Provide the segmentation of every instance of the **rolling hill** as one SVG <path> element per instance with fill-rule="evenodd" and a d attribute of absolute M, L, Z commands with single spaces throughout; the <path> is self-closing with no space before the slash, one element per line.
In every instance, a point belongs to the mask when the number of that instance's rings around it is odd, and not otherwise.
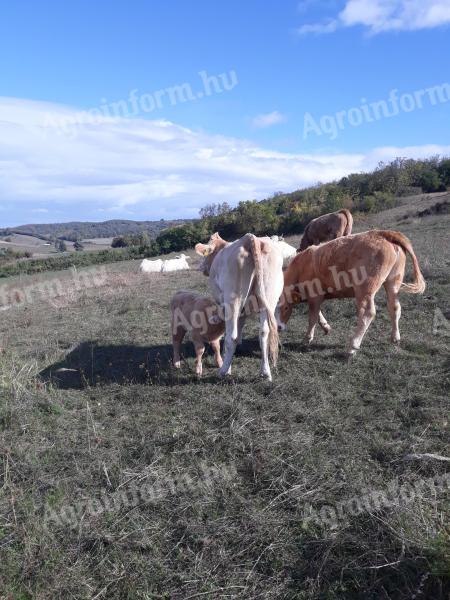
<path fill-rule="evenodd" d="M 147 221 L 136 221 L 119 219 L 121 220 L 110 220 L 102 222 L 75 222 L 44 224 L 29 224 L 0 229 L 0 237 L 10 236 L 12 234 L 26 235 L 45 240 L 50 239 L 61 239 L 72 241 L 87 239 L 110 238 L 121 235 L 134 235 L 145 232 L 152 238 L 156 237 L 161 230 L 168 228 L 187 223 L 190 219 Z"/>

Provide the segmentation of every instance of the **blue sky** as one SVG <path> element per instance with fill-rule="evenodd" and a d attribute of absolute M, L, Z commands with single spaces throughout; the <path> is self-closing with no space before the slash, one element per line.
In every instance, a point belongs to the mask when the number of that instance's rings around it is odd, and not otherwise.
<path fill-rule="evenodd" d="M 146 219 L 196 216 L 200 207 L 209 202 L 261 198 L 277 190 L 289 190 L 366 169 L 396 156 L 425 156 L 436 153 L 449 154 L 450 80 L 448 61 L 450 46 L 450 0 L 276 0 L 217 3 L 205 0 L 130 1 L 104 0 L 64 3 L 53 0 L 19 0 L 3 5 L 0 26 L 0 227 L 22 223 L 117 218 Z M 390 117 L 384 112 L 375 119 L 370 105 L 378 100 L 387 103 L 394 94 L 397 104 L 389 104 Z M 219 88 L 204 85 L 205 77 L 216 76 Z M 175 86 L 185 86 L 181 102 Z M 371 120 L 360 107 L 367 106 Z"/>

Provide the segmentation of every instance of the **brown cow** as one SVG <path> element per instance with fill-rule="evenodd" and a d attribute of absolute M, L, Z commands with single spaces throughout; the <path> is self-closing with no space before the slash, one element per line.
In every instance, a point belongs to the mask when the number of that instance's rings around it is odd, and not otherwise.
<path fill-rule="evenodd" d="M 309 222 L 305 229 L 298 252 L 302 251 L 312 245 L 318 245 L 323 242 L 346 236 L 351 234 L 353 225 L 353 217 L 348 209 L 342 209 L 336 212 L 326 214 L 318 217 Z"/>
<path fill-rule="evenodd" d="M 180 354 L 181 345 L 187 331 L 191 332 L 196 354 L 196 372 L 198 376 L 202 376 L 202 358 L 205 348 L 205 342 L 210 344 L 214 353 L 216 365 L 220 368 L 223 363 L 220 351 L 220 340 L 225 330 L 225 323 L 219 314 L 219 307 L 212 299 L 191 291 L 181 290 L 174 295 L 171 301 L 172 321 L 173 359 L 173 363 L 176 368 L 181 367 Z"/>
<path fill-rule="evenodd" d="M 425 282 L 411 244 L 408 238 L 399 232 L 374 230 L 336 239 L 319 246 L 313 246 L 300 253 L 292 260 L 284 274 L 284 290 L 281 298 L 278 316 L 280 329 L 284 327 L 291 315 L 294 303 L 309 302 L 309 323 L 307 339 L 310 343 L 313 339 L 315 326 L 318 320 L 323 329 L 328 333 L 329 327 L 319 309 L 324 299 L 355 297 L 357 308 L 357 327 L 351 339 L 349 352 L 352 356 L 360 346 L 364 335 L 376 314 L 374 296 L 383 284 L 387 295 L 387 302 L 392 324 L 391 340 L 398 344 L 400 337 L 398 325 L 401 311 L 398 295 L 400 288 L 410 293 L 422 293 L 425 289 Z M 415 278 L 414 282 L 409 284 L 403 283 L 406 259 L 406 253 L 411 257 Z"/>

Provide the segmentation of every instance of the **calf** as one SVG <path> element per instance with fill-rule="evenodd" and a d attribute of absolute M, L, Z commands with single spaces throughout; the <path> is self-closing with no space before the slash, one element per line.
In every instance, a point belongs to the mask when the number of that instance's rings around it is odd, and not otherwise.
<path fill-rule="evenodd" d="M 225 324 L 218 312 L 219 306 L 211 299 L 192 291 L 183 290 L 176 293 L 171 300 L 173 349 L 173 363 L 176 368 L 180 368 L 180 348 L 186 332 L 190 330 L 196 353 L 196 372 L 198 376 L 202 376 L 202 359 L 206 342 L 210 344 L 214 353 L 216 365 L 220 368 L 223 363 L 220 351 L 220 341 L 225 329 Z"/>
<path fill-rule="evenodd" d="M 300 244 L 299 251 L 302 251 L 312 245 L 318 245 L 323 242 L 328 241 L 351 234 L 353 223 L 353 217 L 348 209 L 341 209 L 339 211 L 322 215 L 310 221 L 306 227 Z"/>
<path fill-rule="evenodd" d="M 350 341 L 349 355 L 353 355 L 360 347 L 364 335 L 376 314 L 374 297 L 383 284 L 387 295 L 387 303 L 392 323 L 391 339 L 395 343 L 399 343 L 400 335 L 398 326 L 401 310 L 398 296 L 400 289 L 416 294 L 425 291 L 425 282 L 412 246 L 408 238 L 399 232 L 374 230 L 330 241 L 320 246 L 313 246 L 300 253 L 293 259 L 284 274 L 284 289 L 278 311 L 279 327 L 283 329 L 291 316 L 293 305 L 303 301 L 309 304 L 309 325 L 307 335 L 308 343 L 313 340 L 315 326 L 318 320 L 325 332 L 330 329 L 320 310 L 321 304 L 326 299 L 355 297 L 358 319 L 356 329 Z M 411 257 L 415 278 L 414 282 L 409 284 L 403 283 L 407 253 Z"/>

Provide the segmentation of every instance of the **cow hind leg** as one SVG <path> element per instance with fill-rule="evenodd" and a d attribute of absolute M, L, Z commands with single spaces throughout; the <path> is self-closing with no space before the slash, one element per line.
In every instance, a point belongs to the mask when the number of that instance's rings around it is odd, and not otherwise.
<path fill-rule="evenodd" d="M 391 334 L 391 340 L 394 344 L 398 344 L 400 340 L 399 322 L 401 315 L 401 307 L 400 303 L 398 299 L 398 289 L 395 283 L 391 281 L 386 281 L 384 285 L 387 297 L 387 305 L 391 320 L 392 327 Z"/>
<path fill-rule="evenodd" d="M 219 370 L 219 376 L 223 377 L 231 374 L 231 365 L 233 357 L 234 356 L 237 344 L 237 338 L 235 339 L 232 338 L 231 334 L 226 333 L 225 338 L 225 350 L 224 357 L 222 365 Z"/>
<path fill-rule="evenodd" d="M 404 275 L 406 258 L 404 253 L 397 248 L 397 259 L 388 277 L 384 283 L 387 299 L 387 305 L 391 320 L 392 327 L 391 332 L 391 339 L 394 344 L 398 344 L 400 340 L 399 322 L 401 314 L 401 306 L 398 297 L 399 290 L 403 280 Z"/>
<path fill-rule="evenodd" d="M 358 316 L 357 325 L 355 332 L 351 339 L 350 343 L 349 356 L 353 356 L 360 347 L 363 338 L 366 332 L 376 315 L 376 311 L 374 299 L 374 295 L 368 295 L 356 299 Z"/>
<path fill-rule="evenodd" d="M 262 354 L 261 367 L 261 376 L 266 377 L 270 381 L 272 381 L 272 377 L 269 362 L 269 351 L 268 344 L 270 327 L 269 326 L 269 321 L 267 311 L 264 310 L 260 312 L 260 327 L 259 338 L 260 346 Z"/>

